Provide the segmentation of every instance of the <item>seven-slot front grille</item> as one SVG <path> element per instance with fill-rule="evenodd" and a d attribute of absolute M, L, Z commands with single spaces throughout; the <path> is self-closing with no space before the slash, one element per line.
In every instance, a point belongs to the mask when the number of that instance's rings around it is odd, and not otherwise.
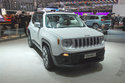
<path fill-rule="evenodd" d="M 98 45 L 102 43 L 103 37 L 87 37 L 85 38 L 73 39 L 74 43 L 73 43 L 75 48 L 86 47 Z"/>

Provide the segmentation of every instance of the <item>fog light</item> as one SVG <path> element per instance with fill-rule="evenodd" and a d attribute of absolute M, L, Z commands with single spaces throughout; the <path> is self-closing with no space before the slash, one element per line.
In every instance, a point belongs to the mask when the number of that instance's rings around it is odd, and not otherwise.
<path fill-rule="evenodd" d="M 63 56 L 69 56 L 69 54 L 64 53 Z"/>

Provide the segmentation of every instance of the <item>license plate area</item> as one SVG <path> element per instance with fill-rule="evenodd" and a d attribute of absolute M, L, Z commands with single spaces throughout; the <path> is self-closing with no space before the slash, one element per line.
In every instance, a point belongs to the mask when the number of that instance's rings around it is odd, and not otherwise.
<path fill-rule="evenodd" d="M 84 55 L 84 59 L 86 59 L 96 57 L 96 53 L 88 53 Z"/>

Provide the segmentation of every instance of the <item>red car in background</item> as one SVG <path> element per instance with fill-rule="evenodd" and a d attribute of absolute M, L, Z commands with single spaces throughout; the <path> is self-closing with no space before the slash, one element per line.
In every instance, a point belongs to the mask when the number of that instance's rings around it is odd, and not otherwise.
<path fill-rule="evenodd" d="M 5 16 L 1 15 L 0 16 L 0 24 L 2 25 L 6 25 L 11 24 L 11 22 L 12 16 L 8 15 L 3 15 Z"/>
<path fill-rule="evenodd" d="M 4 18 L 4 20 L 10 22 L 12 18 L 12 15 L 5 15 Z"/>
<path fill-rule="evenodd" d="M 6 15 L 4 15 L 0 14 L 0 24 L 6 24 L 4 25 L 8 24 L 6 25 L 11 24 L 12 24 L 12 20 L 11 20 L 13 16 L 13 14 L 16 14 L 17 12 L 18 11 L 10 10 L 6 10 Z"/>

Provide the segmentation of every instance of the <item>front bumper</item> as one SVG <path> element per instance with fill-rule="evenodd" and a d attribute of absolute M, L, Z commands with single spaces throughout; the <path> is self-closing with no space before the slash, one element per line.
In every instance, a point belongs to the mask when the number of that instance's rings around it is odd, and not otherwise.
<path fill-rule="evenodd" d="M 78 53 L 70 53 L 69 56 L 62 56 L 62 54 L 58 56 L 52 56 L 53 60 L 55 65 L 59 67 L 75 67 L 83 65 L 87 63 L 95 62 L 99 62 L 104 60 L 104 56 L 105 50 L 103 49 L 105 48 L 91 51 L 82 52 Z M 87 54 L 88 53 L 96 53 L 96 57 L 86 59 L 84 58 L 85 54 Z"/>

